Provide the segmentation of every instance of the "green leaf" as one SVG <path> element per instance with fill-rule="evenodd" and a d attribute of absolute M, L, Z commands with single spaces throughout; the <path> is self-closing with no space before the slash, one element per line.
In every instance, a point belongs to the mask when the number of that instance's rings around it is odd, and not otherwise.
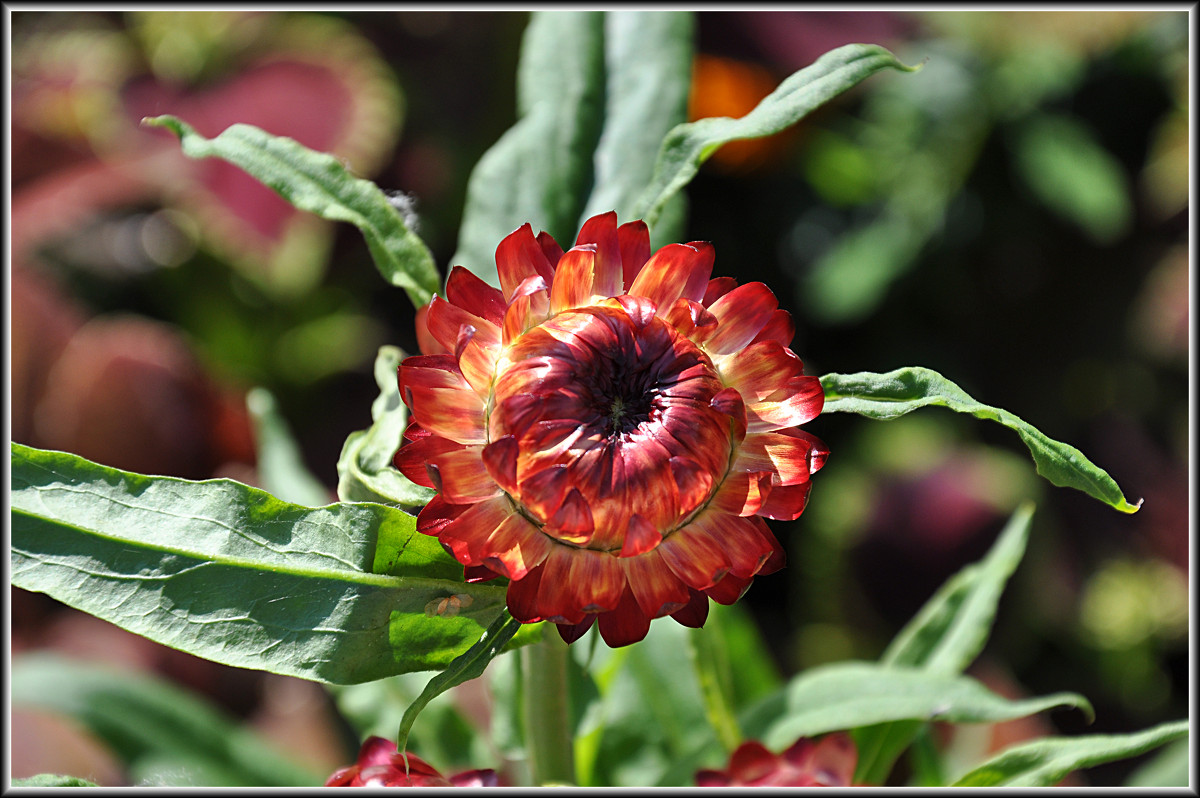
<path fill-rule="evenodd" d="M 433 490 L 413 483 L 391 465 L 400 446 L 408 418 L 407 410 L 400 396 L 397 372 L 405 354 L 398 347 L 384 345 L 379 350 L 374 366 L 374 376 L 381 392 L 371 406 L 372 424 L 369 429 L 351 433 L 344 444 L 337 465 L 339 498 L 345 501 L 372 501 L 413 509 L 424 506 L 435 495 Z"/>
<path fill-rule="evenodd" d="M 1034 507 L 1028 503 L 1016 511 L 985 558 L 964 568 L 948 580 L 897 635 L 880 658 L 881 665 L 919 668 L 929 673 L 960 674 L 981 651 L 990 633 L 1001 593 L 1025 552 Z M 883 784 L 900 754 L 918 735 L 924 723 L 915 721 L 901 721 L 857 729 L 855 738 L 859 753 L 855 782 L 870 784 Z"/>
<path fill-rule="evenodd" d="M 1191 747 L 1186 737 L 1169 744 L 1156 754 L 1153 758 L 1141 765 L 1129 775 L 1125 782 L 1124 787 L 1188 787 L 1191 758 Z"/>
<path fill-rule="evenodd" d="M 956 723 L 992 722 L 1022 717 L 1055 707 L 1075 707 L 1084 710 L 1091 720 L 1092 708 L 1084 697 L 1073 693 L 1061 693 L 1021 700 L 1008 700 L 990 691 L 976 680 L 965 676 L 930 673 L 920 669 L 893 667 L 872 663 L 847 661 L 811 669 L 792 680 L 787 689 L 784 715 L 770 725 L 763 736 L 764 745 L 777 750 L 787 747 L 801 737 L 899 720 L 942 721 Z"/>
<path fill-rule="evenodd" d="M 826 53 L 811 65 L 791 75 L 747 114 L 741 118 L 713 117 L 679 125 L 668 134 L 660 148 L 652 181 L 638 200 L 634 213 L 653 227 L 667 202 L 683 188 L 697 172 L 701 164 L 723 144 L 735 140 L 768 136 L 789 127 L 818 107 L 873 74 L 885 68 L 913 71 L 918 68 L 904 66 L 887 50 L 876 45 L 851 44 Z"/>
<path fill-rule="evenodd" d="M 288 138 L 273 136 L 251 125 L 234 124 L 212 139 L 205 138 L 184 122 L 171 115 L 143 119 L 143 124 L 170 129 L 180 140 L 184 154 L 193 158 L 218 157 L 239 167 L 275 191 L 298 208 L 333 221 L 350 222 L 362 232 L 377 267 L 386 280 L 406 291 L 416 308 L 426 304 L 441 285 L 432 255 L 421 239 L 408 228 L 401 214 L 384 193 L 372 182 L 353 176 L 336 157 L 311 150 Z"/>
<path fill-rule="evenodd" d="M 319 505 L 328 502 L 328 491 L 311 473 L 304 464 L 303 457 L 285 421 L 279 411 L 276 399 L 266 388 L 257 387 L 248 392 L 246 402 L 256 438 L 257 470 L 263 488 L 273 495 L 286 501 L 308 505 Z"/>
<path fill-rule="evenodd" d="M 12 584 L 43 593 L 153 640 L 217 662 L 331 683 L 357 683 L 408 671 L 440 669 L 469 648 L 504 608 L 505 586 L 463 583 L 461 568 L 433 538 L 416 532 L 414 517 L 380 504 L 335 504 L 316 509 L 285 503 L 265 492 L 230 480 L 193 481 L 135 474 L 101 466 L 70 454 L 39 450 L 12 443 Z M 438 603 L 460 595 L 457 614 L 436 614 Z M 384 567 L 371 572 L 378 559 Z"/>
<path fill-rule="evenodd" d="M 694 18 L 690 12 L 637 10 L 605 12 L 604 45 L 606 75 L 604 123 L 594 155 L 594 185 L 578 224 L 594 215 L 615 210 L 621 223 L 635 219 L 634 204 L 653 176 L 659 145 L 672 128 L 686 120 L 693 50 Z M 653 232 L 665 242 L 677 240 L 682 230 L 665 230 L 661 220 Z"/>
<path fill-rule="evenodd" d="M 195 786 L 269 786 L 292 787 L 320 785 L 325 775 L 310 770 L 303 762 L 282 756 L 262 741 L 257 735 L 201 697 L 149 674 L 125 672 L 110 666 L 74 662 L 53 655 L 33 654 L 13 658 L 11 690 L 13 704 L 61 713 L 79 722 L 106 744 L 132 771 L 150 760 L 171 761 L 185 779 L 204 772 L 217 781 Z"/>
<path fill-rule="evenodd" d="M 604 110 L 604 14 L 596 11 L 534 11 L 523 37 L 517 79 L 518 120 L 481 158 L 470 175 L 457 252 L 450 264 L 464 266 L 486 281 L 498 286 L 494 252 L 503 238 L 525 223 L 531 223 L 535 232 L 545 230 L 567 247 L 575 241 L 576 226 L 593 179 L 593 155 L 600 133 Z"/>
<path fill-rule="evenodd" d="M 1130 505 L 1113 479 L 1104 471 L 1093 464 L 1076 448 L 1048 437 L 1016 416 L 1004 410 L 979 403 L 955 384 L 934 371 L 919 367 L 905 367 L 883 374 L 864 372 L 849 374 L 828 374 L 820 377 L 825 394 L 824 412 L 851 412 L 875 419 L 888 420 L 926 406 L 942 406 L 961 413 L 968 413 L 982 419 L 996 421 L 1017 432 L 1032 454 L 1038 473 L 1057 486 L 1075 488 L 1125 513 L 1135 513 L 1142 504 Z"/>
<path fill-rule="evenodd" d="M 44 773 L 26 778 L 12 779 L 11 786 L 17 787 L 98 787 L 96 783 L 72 776 Z"/>
<path fill-rule="evenodd" d="M 431 679 L 423 691 L 406 710 L 400 724 L 397 740 L 397 749 L 405 751 L 409 733 L 417 717 L 430 701 L 455 686 L 482 675 L 488 663 L 500 653 L 522 626 L 505 609 L 496 618 L 477 642 L 461 655 L 453 660 L 441 673 Z"/>
<path fill-rule="evenodd" d="M 1188 733 L 1189 721 L 1185 719 L 1161 724 L 1143 731 L 1125 734 L 1043 738 L 1013 746 L 962 776 L 952 786 L 1052 786 L 1058 783 L 1071 771 L 1139 755 L 1166 743 L 1185 737 Z"/>

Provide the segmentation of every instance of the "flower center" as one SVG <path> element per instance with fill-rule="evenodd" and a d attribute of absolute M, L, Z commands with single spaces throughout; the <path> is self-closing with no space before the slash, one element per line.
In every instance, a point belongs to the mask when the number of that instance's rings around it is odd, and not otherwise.
<path fill-rule="evenodd" d="M 718 486 L 727 465 L 731 446 L 729 418 L 710 407 L 710 399 L 723 387 L 709 358 L 697 346 L 652 312 L 627 311 L 616 299 L 607 303 L 561 313 L 512 342 L 498 366 L 489 421 L 489 440 L 511 435 L 517 440 L 516 489 L 509 494 L 544 531 L 563 542 L 600 549 L 619 549 L 634 513 L 668 535 L 689 511 L 696 484 L 679 485 L 680 478 Z"/>

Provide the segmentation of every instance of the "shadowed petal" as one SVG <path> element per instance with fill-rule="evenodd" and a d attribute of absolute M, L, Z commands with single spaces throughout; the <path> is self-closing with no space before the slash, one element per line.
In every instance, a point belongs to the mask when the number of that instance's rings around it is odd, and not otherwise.
<path fill-rule="evenodd" d="M 434 435 L 425 435 L 401 446 L 393 460 L 395 467 L 408 479 L 416 484 L 429 488 L 436 488 L 425 468 L 426 463 L 435 455 L 465 448 L 465 445 Z"/>
<path fill-rule="evenodd" d="M 462 448 L 444 452 L 429 457 L 425 466 L 437 490 L 451 503 L 457 504 L 478 502 L 501 494 L 501 489 L 485 467 L 481 455 L 483 446 L 468 446 Z"/>
<path fill-rule="evenodd" d="M 428 326 L 428 319 L 429 305 L 428 303 L 416 310 L 414 323 L 419 350 L 422 354 L 431 355 L 448 353 L 450 350 L 442 345 L 431 333 Z"/>
<path fill-rule="evenodd" d="M 663 539 L 660 531 L 643 518 L 640 514 L 634 513 L 630 518 L 622 547 L 619 554 L 621 558 L 634 557 L 645 553 L 655 548 Z"/>
<path fill-rule="evenodd" d="M 545 565 L 543 564 L 531 569 L 523 579 L 511 581 L 506 592 L 506 601 L 510 614 L 517 620 L 523 623 L 530 623 L 543 620 L 542 616 L 538 614 L 537 603 L 539 593 L 541 578 Z"/>
<path fill-rule="evenodd" d="M 542 565 L 541 581 L 536 601 L 538 615 L 544 619 L 556 623 L 576 624 L 583 620 L 584 612 L 574 603 L 574 593 L 570 580 L 570 573 L 572 561 L 577 551 L 560 544 L 554 544 Z"/>
<path fill-rule="evenodd" d="M 710 335 L 718 322 L 717 317 L 712 314 L 700 303 L 681 297 L 673 303 L 664 316 L 667 322 L 687 338 L 706 337 Z"/>
<path fill-rule="evenodd" d="M 707 618 L 709 609 L 709 598 L 705 593 L 689 588 L 690 597 L 686 605 L 678 611 L 671 613 L 671 617 L 682 625 L 693 628 L 702 628 Z"/>
<path fill-rule="evenodd" d="M 651 247 L 648 229 L 644 222 L 640 220 L 635 220 L 621 225 L 617 230 L 622 264 L 623 284 L 626 291 L 633 282 L 638 272 L 651 255 Z"/>
<path fill-rule="evenodd" d="M 701 304 L 708 308 L 717 300 L 737 287 L 738 283 L 733 277 L 723 276 L 711 279 L 706 288 Z"/>
<path fill-rule="evenodd" d="M 777 486 L 772 489 L 767 499 L 757 511 L 758 515 L 774 520 L 794 520 L 801 515 L 806 505 L 812 486 L 811 481 L 789 486 Z"/>
<path fill-rule="evenodd" d="M 714 496 L 710 507 L 720 512 L 738 516 L 749 516 L 758 513 L 772 489 L 771 478 L 773 473 L 767 470 L 750 472 L 730 472 Z"/>
<path fill-rule="evenodd" d="M 502 496 L 474 504 L 443 527 L 439 536 L 440 541 L 460 563 L 466 566 L 475 566 L 483 564 L 487 538 L 515 511 L 507 498 Z"/>
<path fill-rule="evenodd" d="M 711 539 L 709 535 L 698 532 L 693 523 L 667 536 L 656 550 L 671 569 L 685 584 L 699 590 L 709 587 L 727 573 L 729 564 L 724 548 Z"/>
<path fill-rule="evenodd" d="M 776 309 L 767 323 L 751 343 L 757 343 L 768 340 L 774 340 L 786 347 L 790 347 L 795 334 L 795 325 L 790 313 L 782 309 Z"/>
<path fill-rule="evenodd" d="M 589 613 L 608 611 L 616 607 L 626 585 L 625 572 L 617 558 L 610 553 L 584 549 L 572 553 L 569 581 L 573 594 L 572 604 Z"/>
<path fill-rule="evenodd" d="M 519 446 L 514 436 L 508 435 L 493 441 L 483 447 L 481 454 L 483 463 L 491 477 L 505 491 L 511 494 L 516 492 L 517 480 L 517 464 L 519 452 Z"/>
<path fill-rule="evenodd" d="M 742 597 L 752 582 L 754 577 L 738 577 L 731 573 L 721 579 L 718 583 L 703 592 L 722 605 L 731 605 Z"/>
<path fill-rule="evenodd" d="M 518 513 L 514 513 L 493 531 L 486 541 L 486 553 L 483 559 L 484 564 L 510 579 L 520 580 L 526 577 L 530 570 L 544 561 L 554 543 L 523 516 Z"/>
<path fill-rule="evenodd" d="M 600 633 L 605 642 L 611 647 L 618 647 L 631 644 L 643 640 L 648 632 L 651 619 L 641 611 L 630 590 L 626 588 L 621 596 L 620 602 L 614 610 L 600 615 L 598 621 Z"/>
<path fill-rule="evenodd" d="M 713 478 L 710 472 L 693 459 L 685 456 L 677 456 L 670 460 L 671 474 L 676 486 L 679 504 L 679 516 L 684 517 L 689 515 L 709 497 L 713 486 Z"/>
<path fill-rule="evenodd" d="M 474 328 L 481 344 L 485 346 L 499 346 L 501 341 L 500 326 L 436 296 L 430 301 L 427 323 L 430 332 L 447 351 L 452 352 L 456 351 L 462 327 L 466 326 Z"/>
<path fill-rule="evenodd" d="M 571 625 L 567 624 L 556 624 L 555 627 L 563 641 L 568 644 L 573 643 L 584 635 L 594 624 L 597 616 L 593 614 L 588 614 L 580 623 Z"/>
<path fill-rule="evenodd" d="M 461 505 L 449 504 L 439 495 L 435 495 L 418 514 L 416 526 L 418 532 L 428 535 L 437 537 L 447 525 L 470 508 L 470 505 Z"/>
<path fill-rule="evenodd" d="M 564 253 L 563 249 L 549 233 L 543 231 L 538 234 L 536 238 L 538 244 L 547 260 L 552 267 L 556 267 Z"/>
<path fill-rule="evenodd" d="M 729 565 L 729 574 L 741 578 L 753 577 L 772 554 L 774 548 L 771 542 L 766 540 L 759 531 L 760 519 L 739 517 L 717 511 L 711 507 L 703 513 L 687 529 L 697 537 L 704 535 L 713 544 L 723 549 Z"/>
<path fill-rule="evenodd" d="M 621 564 L 625 569 L 627 581 L 640 607 L 648 617 L 655 618 L 676 612 L 686 605 L 690 597 L 689 590 L 663 561 L 656 551 L 651 551 L 643 555 L 621 560 Z"/>

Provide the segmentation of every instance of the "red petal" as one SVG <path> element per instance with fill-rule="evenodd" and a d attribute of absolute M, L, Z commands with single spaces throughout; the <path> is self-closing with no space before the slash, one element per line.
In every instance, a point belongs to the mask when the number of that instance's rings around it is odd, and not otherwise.
<path fill-rule="evenodd" d="M 788 381 L 803 374 L 803 362 L 790 350 L 773 340 L 769 340 L 752 344 L 723 360 L 719 366 L 722 380 L 726 385 L 735 387 L 748 402 L 759 401 L 786 387 Z"/>
<path fill-rule="evenodd" d="M 693 589 L 689 589 L 690 597 L 687 604 L 681 609 L 670 614 L 672 618 L 682 625 L 693 628 L 701 628 L 706 621 L 709 609 L 709 601 L 708 596 L 701 592 Z"/>
<path fill-rule="evenodd" d="M 540 585 L 536 599 L 538 615 L 545 620 L 557 623 L 576 624 L 583 620 L 584 614 L 575 602 L 574 592 L 570 580 L 571 563 L 577 551 L 562 545 L 555 544 L 541 567 Z"/>
<path fill-rule="evenodd" d="M 577 488 L 572 487 L 567 493 L 565 498 L 555 515 L 546 524 L 547 532 L 563 540 L 582 545 L 590 541 L 594 530 L 594 521 L 589 505 Z"/>
<path fill-rule="evenodd" d="M 515 512 L 499 525 L 486 541 L 483 562 L 489 567 L 512 580 L 523 580 L 530 571 L 544 561 L 554 543 L 521 514 Z"/>
<path fill-rule="evenodd" d="M 687 517 L 708 498 L 713 486 L 713 477 L 704 467 L 690 457 L 678 456 L 670 459 L 671 472 L 677 489 L 679 508 L 678 512 L 680 517 Z"/>
<path fill-rule="evenodd" d="M 464 566 L 464 581 L 469 584 L 479 583 L 492 580 L 502 576 L 484 565 L 479 566 Z"/>
<path fill-rule="evenodd" d="M 623 544 L 619 554 L 621 558 L 633 557 L 654 549 L 663 539 L 660 531 L 647 521 L 639 514 L 635 513 L 630 517 Z"/>
<path fill-rule="evenodd" d="M 543 231 L 538 234 L 536 239 L 538 244 L 547 260 L 552 267 L 556 267 L 564 253 L 561 247 L 549 233 Z"/>
<path fill-rule="evenodd" d="M 617 230 L 617 215 L 615 210 L 589 218 L 583 225 L 576 240 L 576 246 L 584 244 L 595 244 L 596 253 L 593 293 L 605 297 L 613 297 L 624 293 L 621 251 Z"/>
<path fill-rule="evenodd" d="M 490 285 L 462 266 L 454 266 L 451 270 L 445 286 L 446 298 L 452 303 L 468 311 L 474 315 L 487 320 L 498 326 L 502 324 L 506 306 L 504 297 L 500 290 Z"/>
<path fill-rule="evenodd" d="M 625 559 L 621 561 L 626 573 L 626 579 L 640 607 L 648 617 L 655 618 L 676 612 L 686 605 L 690 597 L 689 589 L 678 578 L 662 560 L 655 550 L 641 556 Z"/>
<path fill-rule="evenodd" d="M 544 564 L 531 570 L 523 579 L 511 581 L 506 592 L 506 602 L 510 613 L 517 620 L 523 623 L 530 623 L 543 620 L 537 609 L 537 602 L 542 574 L 545 568 Z"/>
<path fill-rule="evenodd" d="M 572 604 L 589 613 L 609 611 L 615 609 L 626 586 L 625 572 L 615 556 L 609 553 L 580 548 L 572 554 L 569 581 L 573 595 Z"/>
<path fill-rule="evenodd" d="M 680 298 L 698 300 L 702 298 L 706 281 L 711 272 L 714 252 L 711 246 L 698 242 L 694 244 L 670 244 L 658 250 L 645 264 L 627 290 L 630 295 L 643 297 L 653 302 L 659 310 L 659 315 L 665 317 L 673 304 Z"/>
<path fill-rule="evenodd" d="M 714 585 L 703 592 L 722 605 L 730 605 L 736 602 L 746 591 L 752 582 L 754 577 L 742 578 L 729 573 Z"/>
<path fill-rule="evenodd" d="M 473 503 L 501 495 L 501 489 L 485 467 L 482 458 L 482 446 L 468 446 L 430 456 L 426 463 L 426 469 L 438 490 L 450 503 L 459 504 Z"/>
<path fill-rule="evenodd" d="M 487 442 L 484 427 L 484 403 L 474 391 L 444 388 L 440 389 L 410 386 L 406 389 L 411 393 L 412 401 L 411 407 L 413 418 L 423 427 L 433 434 L 464 444 L 481 444 Z"/>
<path fill-rule="evenodd" d="M 809 481 L 814 465 L 812 436 L 799 436 L 797 429 L 777 432 L 767 432 L 748 435 L 740 446 L 733 466 L 733 470 L 750 472 L 769 471 L 774 475 L 773 482 L 777 485 L 796 485 Z"/>
<path fill-rule="evenodd" d="M 419 351 L 427 355 L 448 353 L 449 349 L 441 344 L 431 333 L 428 326 L 429 303 L 417 309 L 414 322 Z"/>
<path fill-rule="evenodd" d="M 811 774 L 815 782 L 823 786 L 847 787 L 851 785 L 857 763 L 857 749 L 851 736 L 844 732 L 835 732 L 825 736 L 809 751 L 797 750 L 794 755 L 791 748 L 783 756 L 797 766 L 803 765 Z"/>
<path fill-rule="evenodd" d="M 733 353 L 747 346 L 760 332 L 771 318 L 778 305 L 776 298 L 767 286 L 759 281 L 739 286 L 713 302 L 709 309 L 719 320 L 716 330 L 702 343 L 709 352 L 720 354 Z"/>
<path fill-rule="evenodd" d="M 459 341 L 460 331 L 463 326 L 474 327 L 480 342 L 485 347 L 494 346 L 498 347 L 501 342 L 501 331 L 497 324 L 475 315 L 439 297 L 435 296 L 430 303 L 427 322 L 430 333 L 448 351 L 452 352 L 456 350 Z"/>
<path fill-rule="evenodd" d="M 517 461 L 519 453 L 519 446 L 514 436 L 508 435 L 495 440 L 483 447 L 481 454 L 483 462 L 490 475 L 503 490 L 511 494 L 516 493 L 517 479 Z"/>
<path fill-rule="evenodd" d="M 594 244 L 574 247 L 564 254 L 557 267 L 551 287 L 550 298 L 550 313 L 555 314 L 563 311 L 590 304 L 593 292 L 595 262 L 597 255 Z"/>
<path fill-rule="evenodd" d="M 732 434 L 734 441 L 740 441 L 744 439 L 748 428 L 748 420 L 744 400 L 736 388 L 731 387 L 723 389 L 714 395 L 710 401 L 710 406 L 715 410 L 723 414 L 730 416 L 732 425 Z"/>
<path fill-rule="evenodd" d="M 675 574 L 688 586 L 700 590 L 708 588 L 728 572 L 729 564 L 725 550 L 708 536 L 697 531 L 693 524 L 669 534 L 656 550 Z"/>
<path fill-rule="evenodd" d="M 772 542 L 764 538 L 760 531 L 761 520 L 756 518 L 745 518 L 720 512 L 711 506 L 686 529 L 707 535 L 713 543 L 722 548 L 730 565 L 729 573 L 738 577 L 747 578 L 756 574 L 771 555 L 774 549 Z"/>
<path fill-rule="evenodd" d="M 723 276 L 710 280 L 701 303 L 706 307 L 710 307 L 716 300 L 733 290 L 738 285 L 735 279 L 727 276 Z"/>
<path fill-rule="evenodd" d="M 818 377 L 809 376 L 791 378 L 782 392 L 787 395 L 777 400 L 765 400 L 747 403 L 748 432 L 753 433 L 777 430 L 788 427 L 794 427 L 812 420 L 822 412 L 824 398 L 824 393 Z"/>
<path fill-rule="evenodd" d="M 645 638 L 650 625 L 650 619 L 641 611 L 630 590 L 626 587 L 616 609 L 601 614 L 598 619 L 598 623 L 601 635 L 609 646 L 615 648 L 635 643 Z"/>
<path fill-rule="evenodd" d="M 443 528 L 438 538 L 442 543 L 459 562 L 467 566 L 481 565 L 487 539 L 514 511 L 507 498 L 499 497 L 472 505 Z"/>
<path fill-rule="evenodd" d="M 418 514 L 416 526 L 418 532 L 432 536 L 439 536 L 442 530 L 452 521 L 469 509 L 470 505 L 461 505 L 449 504 L 439 495 L 435 495 Z"/>
<path fill-rule="evenodd" d="M 496 260 L 498 276 L 505 299 L 511 301 L 517 288 L 523 280 L 534 275 L 541 275 L 548 285 L 552 282 L 554 270 L 552 262 L 548 260 L 542 246 L 532 233 L 531 225 L 526 223 L 509 235 L 501 242 L 496 251 Z"/>
<path fill-rule="evenodd" d="M 569 645 L 577 640 L 585 634 L 592 626 L 596 620 L 596 615 L 590 614 L 577 624 L 556 624 L 556 627 L 562 640 Z"/>
<path fill-rule="evenodd" d="M 567 465 L 555 465 L 543 469 L 522 480 L 519 487 L 521 502 L 541 519 L 549 519 L 557 513 L 563 502 L 570 487 Z"/>
<path fill-rule="evenodd" d="M 398 450 L 393 462 L 397 469 L 407 478 L 416 484 L 429 488 L 436 488 L 424 467 L 434 455 L 465 448 L 464 445 L 435 435 L 425 435 L 417 440 L 405 444 Z"/>
<path fill-rule="evenodd" d="M 754 740 L 745 742 L 737 748 L 730 758 L 729 772 L 731 777 L 741 784 L 747 784 L 770 774 L 780 768 L 779 757 L 770 751 L 759 742 Z"/>
<path fill-rule="evenodd" d="M 524 332 L 546 320 L 549 313 L 549 283 L 539 275 L 534 275 L 527 278 L 518 285 L 504 316 L 502 341 L 505 346 L 521 336 Z"/>
<path fill-rule="evenodd" d="M 757 512 L 759 516 L 776 520 L 794 520 L 801 515 L 805 507 L 812 485 L 811 481 L 791 486 L 777 486 L 772 489 L 767 499 Z"/>
<path fill-rule="evenodd" d="M 718 321 L 704 306 L 697 302 L 682 297 L 674 302 L 663 318 L 681 334 L 688 338 L 709 336 Z"/>
<path fill-rule="evenodd" d="M 772 487 L 771 482 L 772 472 L 768 471 L 730 472 L 714 496 L 710 507 L 720 513 L 735 516 L 749 516 L 757 513 L 771 492 Z"/>
<path fill-rule="evenodd" d="M 466 388 L 470 387 L 464 378 L 454 357 L 448 354 L 411 356 L 403 361 L 398 370 L 398 384 L 401 395 L 407 404 L 412 405 L 406 387 L 413 385 L 430 388 Z"/>
<path fill-rule="evenodd" d="M 490 343 L 480 337 L 474 327 L 464 326 L 460 328 L 459 338 L 456 344 L 455 353 L 462 375 L 471 388 L 485 401 L 490 394 L 497 361 L 502 348 L 496 343 Z"/>
<path fill-rule="evenodd" d="M 795 325 L 790 313 L 782 309 L 776 309 L 767 323 L 751 343 L 757 343 L 768 340 L 775 340 L 785 348 L 790 347 L 795 334 Z"/>
<path fill-rule="evenodd" d="M 618 227 L 618 235 L 622 265 L 623 284 L 626 289 L 632 284 L 637 274 L 652 254 L 648 228 L 642 220 L 634 220 Z"/>

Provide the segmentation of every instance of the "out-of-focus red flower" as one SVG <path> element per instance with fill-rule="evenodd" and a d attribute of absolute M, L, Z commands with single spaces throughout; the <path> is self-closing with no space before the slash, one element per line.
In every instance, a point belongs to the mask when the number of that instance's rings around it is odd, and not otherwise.
<path fill-rule="evenodd" d="M 439 787 L 495 787 L 499 784 L 496 772 L 490 769 L 466 771 L 447 778 L 415 754 L 398 752 L 395 743 L 377 736 L 370 736 L 363 742 L 355 764 L 338 769 L 327 780 L 324 786 Z"/>
<path fill-rule="evenodd" d="M 857 761 L 857 750 L 850 736 L 843 731 L 824 736 L 818 743 L 809 738 L 802 738 L 781 754 L 774 754 L 757 741 L 746 741 L 734 751 L 726 770 L 701 770 L 696 773 L 695 779 L 697 786 L 763 786 L 800 787 L 823 786 L 845 787 L 851 785 Z"/>
<path fill-rule="evenodd" d="M 465 566 L 470 579 L 508 577 L 508 609 L 520 622 L 552 621 L 569 643 L 596 623 L 610 647 L 642 640 L 652 619 L 670 615 L 685 626 L 703 625 L 710 597 L 726 605 L 738 600 L 758 573 L 771 573 L 784 565 L 784 551 L 762 518 L 794 520 L 803 511 L 810 491 L 810 475 L 822 466 L 829 450 L 799 426 L 820 414 L 824 394 L 817 378 L 802 375 L 802 362 L 790 349 L 795 326 L 765 284 L 710 277 L 715 252 L 707 242 L 668 245 L 652 255 L 646 225 L 638 220 L 618 227 L 615 211 L 588 219 L 570 251 L 526 224 L 501 241 L 496 256 L 501 290 L 490 286 L 460 266 L 450 271 L 444 298 L 434 297 L 425 316 L 429 334 L 447 351 L 406 358 L 399 371 L 401 393 L 413 416 L 395 464 L 410 479 L 439 492 L 418 516 L 418 530 L 436 537 Z"/>

